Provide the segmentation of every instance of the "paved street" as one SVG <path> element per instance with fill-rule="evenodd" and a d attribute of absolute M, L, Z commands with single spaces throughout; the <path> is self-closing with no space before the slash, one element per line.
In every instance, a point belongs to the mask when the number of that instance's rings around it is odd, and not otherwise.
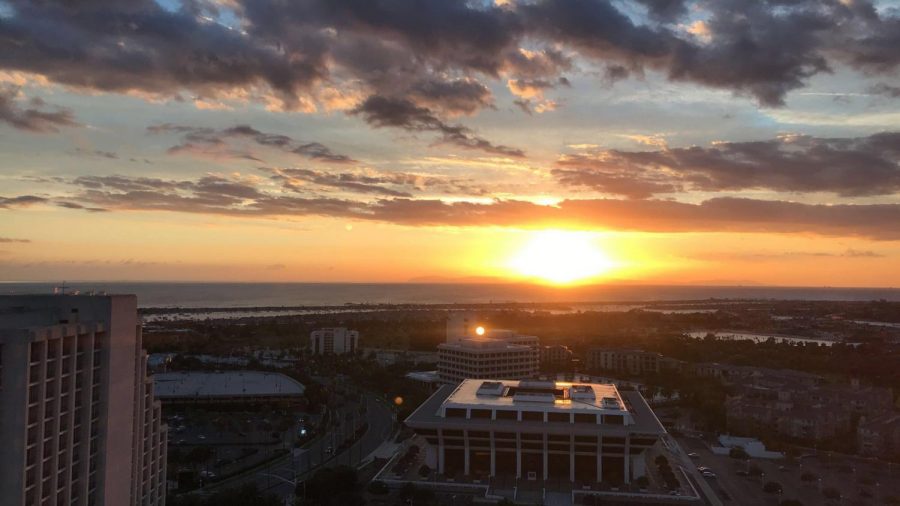
<path fill-rule="evenodd" d="M 302 449 L 295 449 L 291 457 L 278 460 L 249 475 L 218 484 L 217 488 L 227 488 L 253 482 L 262 490 L 287 498 L 293 497 L 295 476 L 302 480 L 313 473 L 319 466 L 356 465 L 385 441 L 389 439 L 393 431 L 393 411 L 384 400 L 366 393 L 361 401 L 367 403 L 367 410 L 364 421 L 353 418 L 359 408 L 359 404 L 346 405 L 336 412 L 335 420 L 340 420 L 341 424 L 333 429 L 323 437 L 315 440 L 309 447 Z M 351 446 L 334 454 L 329 453 L 329 449 L 337 450 L 341 441 L 363 422 L 368 422 L 369 426 L 362 439 Z"/>
<path fill-rule="evenodd" d="M 741 506 L 753 506 L 761 504 L 775 504 L 784 499 L 796 499 L 807 505 L 814 504 L 840 504 L 837 500 L 829 502 L 822 494 L 822 490 L 830 487 L 839 491 L 845 504 L 880 504 L 889 496 L 900 497 L 900 467 L 876 463 L 862 459 L 842 457 L 828 457 L 826 453 L 815 457 L 810 456 L 791 463 L 783 460 L 752 459 L 746 462 L 723 456 L 714 455 L 702 440 L 691 438 L 680 438 L 679 443 L 685 451 L 700 454 L 693 464 L 709 467 L 717 474 L 716 479 L 705 479 L 717 492 L 725 504 Z M 762 490 L 764 483 L 771 481 L 781 484 L 783 488 L 782 494 L 767 494 Z M 760 477 L 741 476 L 752 466 L 758 466 L 764 474 Z M 800 479 L 807 472 L 814 478 L 808 481 Z"/>

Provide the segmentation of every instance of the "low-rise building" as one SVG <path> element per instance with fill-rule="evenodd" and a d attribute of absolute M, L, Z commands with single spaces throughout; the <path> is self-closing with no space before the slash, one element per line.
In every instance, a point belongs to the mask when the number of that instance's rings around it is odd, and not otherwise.
<path fill-rule="evenodd" d="M 749 434 L 774 433 L 783 437 L 810 442 L 818 442 L 841 437 L 853 437 L 853 422 L 863 417 L 874 419 L 891 412 L 893 397 L 891 389 L 861 385 L 855 381 L 848 383 L 829 383 L 821 376 L 797 371 L 747 367 L 732 367 L 722 377 L 730 386 L 731 394 L 725 401 L 726 420 L 729 430 Z"/>
<path fill-rule="evenodd" d="M 358 345 L 359 335 L 358 331 L 352 330 L 342 327 L 335 328 L 325 328 L 313 331 L 310 337 L 310 345 L 312 353 L 316 355 L 351 354 L 355 353 L 358 349 Z"/>
<path fill-rule="evenodd" d="M 858 450 L 862 455 L 894 460 L 900 459 L 900 413 L 892 412 L 880 416 L 868 419 L 864 418 L 860 420 L 857 430 L 857 436 Z"/>
<path fill-rule="evenodd" d="M 240 370 L 211 372 L 193 371 L 183 371 L 154 374 L 155 397 L 166 404 L 181 403 L 246 403 L 269 402 L 296 402 L 302 400 L 305 390 L 305 386 L 292 378 L 283 374 L 259 371 Z"/>
<path fill-rule="evenodd" d="M 561 365 L 569 363 L 573 358 L 573 353 L 567 346 L 561 345 L 548 345 L 539 347 L 540 355 L 540 363 L 547 365 Z"/>
<path fill-rule="evenodd" d="M 662 354 L 635 349 L 622 349 L 594 348 L 588 351 L 587 364 L 590 371 L 610 371 L 635 375 L 660 373 L 664 360 Z"/>
<path fill-rule="evenodd" d="M 643 452 L 654 446 L 665 431 L 639 392 L 619 390 L 612 384 L 585 384 L 543 381 L 475 380 L 467 379 L 457 386 L 443 386 L 406 419 L 406 424 L 429 442 L 425 461 L 443 475 L 496 476 L 532 480 L 558 479 L 584 483 L 628 483 L 646 474 L 646 466 Z"/>

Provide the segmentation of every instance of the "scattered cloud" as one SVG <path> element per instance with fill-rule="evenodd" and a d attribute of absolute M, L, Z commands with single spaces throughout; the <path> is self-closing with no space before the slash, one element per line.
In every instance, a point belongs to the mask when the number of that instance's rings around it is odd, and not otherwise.
<path fill-rule="evenodd" d="M 257 161 L 263 161 L 249 151 L 242 149 L 233 149 L 228 142 L 234 140 L 248 140 L 259 146 L 274 149 L 319 161 L 341 164 L 354 163 L 353 159 L 348 156 L 334 153 L 326 146 L 318 142 L 302 142 L 285 135 L 264 133 L 248 125 L 238 125 L 223 129 L 178 125 L 167 123 L 147 127 L 148 132 L 155 134 L 175 133 L 182 136 L 182 142 L 170 148 L 168 152 L 172 154 L 187 152 L 197 154 L 220 155 Z"/>
<path fill-rule="evenodd" d="M 10 197 L 6 197 L 0 196 L 0 209 L 5 209 L 21 207 L 26 207 L 35 204 L 43 203 L 47 201 L 47 198 L 31 195 L 20 195 L 22 196 Z"/>
<path fill-rule="evenodd" d="M 729 197 L 709 199 L 700 203 L 689 203 L 665 200 L 576 199 L 563 200 L 553 205 L 542 205 L 523 200 L 465 201 L 445 201 L 437 199 L 385 198 L 369 201 L 328 197 L 298 193 L 287 195 L 262 189 L 256 179 L 208 175 L 194 180 L 170 180 L 116 176 L 86 176 L 72 181 L 77 190 L 61 201 L 76 203 L 82 207 L 116 211 L 131 210 L 180 212 L 253 217 L 295 217 L 318 216 L 386 222 L 406 226 L 488 226 L 534 228 L 557 227 L 583 229 L 606 229 L 653 232 L 722 232 L 805 233 L 829 236 L 860 237 L 876 240 L 900 240 L 900 204 L 813 204 Z"/>
<path fill-rule="evenodd" d="M 879 83 L 872 86 L 868 89 L 869 93 L 879 95 L 885 96 L 891 98 L 900 98 L 900 86 L 896 86 L 883 83 Z"/>
<path fill-rule="evenodd" d="M 601 192 L 637 198 L 686 190 L 723 191 L 763 189 L 781 192 L 829 192 L 846 197 L 889 195 L 900 192 L 900 132 L 886 132 L 858 138 L 823 138 L 801 135 L 786 135 L 766 141 L 744 142 L 716 142 L 707 147 L 668 148 L 663 146 L 653 151 L 591 150 L 561 156 L 553 173 L 562 184 L 575 187 L 585 187 Z"/>
<path fill-rule="evenodd" d="M 437 117 L 430 109 L 418 106 L 408 99 L 374 95 L 368 98 L 351 113 L 362 117 L 367 123 L 377 128 L 384 127 L 398 128 L 413 132 L 433 132 L 439 134 L 439 142 L 452 145 L 466 149 L 483 151 L 489 153 L 512 157 L 525 157 L 524 152 L 520 149 L 494 144 L 487 140 L 478 136 L 470 129 L 461 125 L 453 125 L 446 123 Z"/>
<path fill-rule="evenodd" d="M 41 99 L 36 97 L 26 101 L 27 105 L 20 104 L 20 88 L 16 86 L 0 86 L 0 123 L 5 123 L 17 129 L 35 133 L 57 133 L 60 128 L 78 126 L 73 114 L 69 109 L 50 106 Z"/>

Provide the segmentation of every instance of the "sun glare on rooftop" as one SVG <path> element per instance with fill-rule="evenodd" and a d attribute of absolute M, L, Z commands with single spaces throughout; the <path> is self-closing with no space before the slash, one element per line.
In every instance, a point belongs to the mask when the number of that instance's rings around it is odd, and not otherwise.
<path fill-rule="evenodd" d="M 583 281 L 603 275 L 615 268 L 617 264 L 609 256 L 597 243 L 597 235 L 586 232 L 578 232 L 551 230 L 535 232 L 526 243 L 509 261 L 509 267 L 520 275 L 556 284 L 567 284 Z"/>

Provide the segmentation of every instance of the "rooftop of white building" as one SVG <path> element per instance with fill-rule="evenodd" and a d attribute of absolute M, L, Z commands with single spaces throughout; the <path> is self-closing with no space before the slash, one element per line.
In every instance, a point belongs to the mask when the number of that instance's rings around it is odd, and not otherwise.
<path fill-rule="evenodd" d="M 153 374 L 155 396 L 160 399 L 169 399 L 232 397 L 301 396 L 305 391 L 304 385 L 284 374 L 255 371 L 230 371 L 208 372 L 181 371 Z"/>
<path fill-rule="evenodd" d="M 555 411 L 575 411 L 623 414 L 628 411 L 615 385 L 606 384 L 573 383 L 536 380 L 494 380 L 466 379 L 444 400 L 444 407 L 461 407 L 476 408 L 509 407 L 535 409 L 551 409 Z"/>
<path fill-rule="evenodd" d="M 408 417 L 405 423 L 414 428 L 477 428 L 481 431 L 504 426 L 504 430 L 535 431 L 551 433 L 596 434 L 598 430 L 608 435 L 643 434 L 663 434 L 665 430 L 640 393 L 635 390 L 618 390 L 615 385 L 598 383 L 577 383 L 527 380 L 494 380 L 468 379 L 456 386 L 445 385 L 438 390 Z M 512 418 L 498 416 L 503 411 L 519 412 Z M 535 412 L 546 413 L 546 418 L 534 419 Z M 572 415 L 561 421 L 553 418 L 564 414 Z M 594 420 L 589 423 L 578 423 L 587 419 Z"/>

